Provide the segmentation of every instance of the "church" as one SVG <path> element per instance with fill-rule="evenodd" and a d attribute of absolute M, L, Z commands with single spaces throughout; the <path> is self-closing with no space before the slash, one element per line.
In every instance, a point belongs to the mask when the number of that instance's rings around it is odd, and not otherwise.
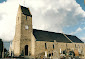
<path fill-rule="evenodd" d="M 32 24 L 32 15 L 29 8 L 19 5 L 19 6 L 16 18 L 16 26 L 14 40 L 13 38 L 11 52 L 13 52 L 13 55 L 16 56 L 32 56 L 37 58 L 38 57 L 55 57 L 59 58 L 62 53 L 63 55 L 65 50 L 68 51 L 74 51 L 76 50 L 80 53 L 78 54 L 83 54 L 84 58 L 85 57 L 85 53 L 82 52 L 85 52 L 85 47 L 84 42 L 77 37 L 73 35 L 69 35 L 61 33 L 57 33 L 43 30 L 35 29 L 33 29 Z"/>

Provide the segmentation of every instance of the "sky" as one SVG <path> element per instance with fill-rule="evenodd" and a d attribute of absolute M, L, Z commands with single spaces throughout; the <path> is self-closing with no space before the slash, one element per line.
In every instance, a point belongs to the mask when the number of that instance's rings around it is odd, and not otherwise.
<path fill-rule="evenodd" d="M 85 9 L 84 0 L 0 0 L 0 38 L 2 38 L 4 42 L 5 41 L 12 41 L 14 37 L 16 24 L 16 20 L 17 12 L 19 4 L 28 8 L 29 8 L 32 14 L 32 22 L 33 28 L 43 30 L 55 32 L 57 33 L 57 32 L 71 35 L 75 35 L 76 36 L 85 42 Z"/>

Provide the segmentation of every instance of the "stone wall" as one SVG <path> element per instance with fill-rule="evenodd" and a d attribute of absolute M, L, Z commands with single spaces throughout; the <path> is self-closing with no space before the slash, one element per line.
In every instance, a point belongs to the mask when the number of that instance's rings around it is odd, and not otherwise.
<path fill-rule="evenodd" d="M 79 50 L 82 51 L 82 54 L 84 54 L 85 55 L 85 53 L 84 53 L 83 52 L 85 52 L 85 46 L 84 43 L 69 43 L 55 42 L 54 40 L 54 42 L 40 41 L 36 41 L 35 52 L 36 57 L 46 56 L 45 55 L 45 51 L 47 51 L 47 55 L 55 52 L 55 54 L 56 54 L 60 55 L 62 52 L 62 51 L 66 50 L 72 51 L 76 49 L 79 51 Z M 47 49 L 45 49 L 45 42 L 47 45 Z M 53 47 L 53 43 L 54 45 L 54 50 Z M 57 55 L 54 55 L 55 58 Z M 60 51 L 60 50 L 61 50 L 61 51 Z"/>
<path fill-rule="evenodd" d="M 20 40 L 21 34 L 20 36 L 21 32 L 21 20 L 20 22 L 21 18 L 21 7 L 19 6 L 16 18 L 16 26 L 14 39 L 12 43 L 13 50 L 14 56 L 19 56 L 20 54 Z"/>

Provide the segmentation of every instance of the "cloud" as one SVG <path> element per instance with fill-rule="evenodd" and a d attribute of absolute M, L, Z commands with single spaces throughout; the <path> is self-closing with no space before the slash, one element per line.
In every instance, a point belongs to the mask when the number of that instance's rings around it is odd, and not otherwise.
<path fill-rule="evenodd" d="M 85 30 L 85 26 L 83 29 Z"/>
<path fill-rule="evenodd" d="M 7 0 L 6 2 L 0 3 L 0 20 L 1 18 L 0 23 L 0 36 L 3 40 L 8 41 L 13 40 L 13 39 L 15 32 L 16 16 L 18 7 L 18 3 L 20 3 L 20 4 L 30 8 L 30 10 L 32 14 L 33 18 L 32 17 L 33 21 L 33 28 L 35 28 L 49 31 L 58 32 L 63 32 L 63 28 L 67 26 L 72 26 L 76 25 L 80 22 L 85 18 L 85 11 L 83 10 L 82 9 L 79 4 L 76 4 L 78 3 L 74 0 L 68 0 L 70 1 L 66 0 L 24 0 L 26 1 L 22 0 L 17 1 L 19 0 Z M 81 29 L 78 29 L 79 32 Z"/>
<path fill-rule="evenodd" d="M 30 0 L 32 1 L 28 0 L 26 4 L 27 8 L 29 6 L 32 12 L 33 18 L 33 27 L 36 28 L 42 29 L 44 28 L 42 26 L 45 25 L 47 26 L 43 29 L 45 30 L 50 30 L 56 32 L 63 32 L 62 28 L 68 26 L 76 25 L 77 24 L 82 21 L 82 20 L 85 16 L 85 13 L 82 9 L 79 4 L 77 4 L 75 0 L 67 1 L 69 0 L 52 0 L 54 1 L 48 0 Z M 41 25 L 40 27 L 39 24 Z M 23 6 L 23 3 L 22 4 Z M 38 20 L 35 20 L 36 19 Z M 56 29 L 53 29 L 54 28 Z"/>
<path fill-rule="evenodd" d="M 82 31 L 83 30 L 79 27 L 78 29 L 77 27 L 77 30 L 73 32 L 70 33 L 71 35 L 76 34 Z"/>
<path fill-rule="evenodd" d="M 0 3 L 0 38 L 2 38 L 4 42 L 5 41 L 9 41 L 13 40 L 14 35 L 15 31 L 15 26 L 16 20 L 16 16 L 17 12 L 16 14 L 18 6 L 18 5 L 17 1 L 13 1 L 7 0 L 7 2 Z"/>
<path fill-rule="evenodd" d="M 85 42 L 85 37 L 80 38 Z"/>
<path fill-rule="evenodd" d="M 81 31 L 85 30 L 85 26 L 84 28 L 80 28 L 80 27 L 76 29 L 76 31 L 69 33 L 73 35 L 74 34 L 80 33 Z"/>
<path fill-rule="evenodd" d="M 79 32 L 83 30 L 79 27 L 76 31 Z"/>

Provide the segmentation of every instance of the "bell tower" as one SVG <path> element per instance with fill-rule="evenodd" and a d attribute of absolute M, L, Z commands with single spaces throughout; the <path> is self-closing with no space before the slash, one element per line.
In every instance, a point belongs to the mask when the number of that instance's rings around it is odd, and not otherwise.
<path fill-rule="evenodd" d="M 29 8 L 27 8 L 23 6 L 19 5 L 19 6 L 16 19 L 16 27 L 15 36 L 13 42 L 14 40 L 14 45 L 13 43 L 14 47 L 14 55 L 16 56 L 23 55 L 24 56 L 25 55 L 30 56 L 31 52 L 31 40 L 32 26 L 32 16 L 30 12 Z"/>

